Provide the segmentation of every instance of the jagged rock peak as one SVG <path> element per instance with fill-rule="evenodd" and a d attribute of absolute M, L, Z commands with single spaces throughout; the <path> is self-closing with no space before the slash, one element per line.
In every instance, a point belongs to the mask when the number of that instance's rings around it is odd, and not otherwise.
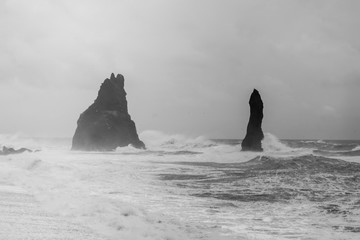
<path fill-rule="evenodd" d="M 121 109 L 127 113 L 127 107 L 126 92 L 124 89 L 124 80 L 125 82 L 123 75 L 119 74 L 115 77 L 114 73 L 112 73 L 110 79 L 106 78 L 99 89 L 97 98 L 95 99 L 95 103 L 99 103 L 102 107 L 103 106 L 109 107 L 109 105 L 122 105 Z"/>
<path fill-rule="evenodd" d="M 124 89 L 124 79 L 123 75 L 119 74 L 115 77 L 113 72 L 110 77 L 104 80 L 98 92 L 98 95 L 93 104 L 85 111 L 81 114 L 77 123 L 78 125 L 73 138 L 72 150 L 106 151 L 113 150 L 117 147 L 123 147 L 130 144 L 137 148 L 145 148 L 144 144 L 138 137 L 134 121 L 131 120 L 131 116 L 129 115 L 127 106 L 126 93 Z"/>
<path fill-rule="evenodd" d="M 124 84 L 124 76 L 120 74 L 116 74 L 118 75 L 115 77 L 114 73 L 112 73 L 109 80 L 114 84 L 118 84 L 123 86 Z M 109 78 L 105 79 L 108 80 L 108 79 Z"/>
<path fill-rule="evenodd" d="M 263 117 L 263 103 L 261 97 L 259 93 L 256 89 L 254 89 L 250 97 L 249 103 L 250 107 L 250 116 L 247 128 L 247 132 L 245 137 L 241 144 L 242 146 L 242 151 L 262 151 L 261 141 L 263 140 L 264 136 L 261 126 Z"/>

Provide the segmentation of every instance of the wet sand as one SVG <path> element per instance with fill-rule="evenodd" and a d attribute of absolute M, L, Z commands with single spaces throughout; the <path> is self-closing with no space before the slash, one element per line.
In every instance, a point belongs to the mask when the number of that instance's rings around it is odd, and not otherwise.
<path fill-rule="evenodd" d="M 25 239 L 48 240 L 54 240 L 58 239 L 65 240 L 79 240 L 83 239 L 90 240 L 105 240 L 104 238 L 98 235 L 91 230 L 60 216 L 49 213 L 42 209 L 34 197 L 21 188 L 0 183 L 0 240 L 15 240 Z"/>

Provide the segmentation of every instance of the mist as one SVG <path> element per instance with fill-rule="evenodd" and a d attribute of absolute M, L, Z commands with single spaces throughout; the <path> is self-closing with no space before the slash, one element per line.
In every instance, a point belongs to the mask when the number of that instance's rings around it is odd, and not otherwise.
<path fill-rule="evenodd" d="M 31 1 L 0 1 L 0 97 L 1 119 L 0 132 L 4 134 L 18 133 L 33 136 L 72 136 L 75 130 L 78 117 L 95 99 L 100 85 L 112 72 L 124 74 L 130 114 L 140 133 L 146 130 L 152 130 L 213 138 L 243 138 L 249 116 L 248 101 L 253 88 L 258 89 L 264 102 L 263 130 L 287 139 L 359 139 L 360 65 L 360 34 L 358 30 L 360 1 L 342 0 L 307 1 L 293 0 L 176 1 L 157 0 L 153 1 L 51 1 L 41 0 Z"/>

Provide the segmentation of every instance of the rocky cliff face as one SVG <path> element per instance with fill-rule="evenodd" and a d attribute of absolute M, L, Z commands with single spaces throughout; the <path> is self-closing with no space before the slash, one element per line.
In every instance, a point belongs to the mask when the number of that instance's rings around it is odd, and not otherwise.
<path fill-rule="evenodd" d="M 101 151 L 108 151 L 113 150 L 117 147 L 127 146 L 130 144 L 137 148 L 145 148 L 144 144 L 138 137 L 134 121 L 132 121 L 128 112 L 126 96 L 126 93 L 124 89 L 124 77 L 119 74 L 116 77 L 112 72 L 110 79 L 107 78 L 102 84 L 97 97 L 93 104 L 84 112 L 80 116 L 77 123 L 77 128 L 74 135 L 72 143 L 72 150 Z"/>
<path fill-rule="evenodd" d="M 250 117 L 247 128 L 247 132 L 245 137 L 241 144 L 242 148 L 242 151 L 261 151 L 263 150 L 261 144 L 261 142 L 264 137 L 264 135 L 261 127 L 263 116 L 263 103 L 261 97 L 259 93 L 255 88 L 252 94 L 249 101 L 250 109 Z"/>

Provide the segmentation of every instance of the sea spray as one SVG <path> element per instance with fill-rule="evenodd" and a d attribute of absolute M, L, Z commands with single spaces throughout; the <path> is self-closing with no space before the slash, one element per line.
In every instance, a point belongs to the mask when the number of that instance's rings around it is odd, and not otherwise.
<path fill-rule="evenodd" d="M 270 133 L 266 133 L 264 134 L 264 138 L 262 141 L 262 146 L 265 152 L 287 152 L 295 150 L 289 147 L 285 144 L 280 141 L 276 136 Z"/>
<path fill-rule="evenodd" d="M 210 238 L 215 233 L 208 235 L 200 232 L 194 227 L 187 226 L 180 222 L 177 218 L 150 208 L 146 205 L 141 204 L 142 200 L 150 201 L 154 192 L 162 194 L 148 185 L 149 175 L 140 168 L 148 168 L 149 163 L 140 156 L 134 155 L 124 155 L 116 152 L 112 154 L 51 151 L 44 151 L 40 153 L 23 154 L 0 158 L 0 163 L 2 167 L 0 181 L 14 184 L 23 188 L 35 197 L 46 211 L 56 214 L 90 228 L 96 232 L 110 239 L 172 239 L 176 240 L 191 239 L 197 239 L 200 233 L 202 238 Z M 221 239 L 220 235 L 213 239 Z"/>
<path fill-rule="evenodd" d="M 0 134 L 0 148 L 2 149 L 3 146 L 10 147 L 17 149 L 21 148 L 25 148 L 33 150 L 45 150 L 66 151 L 70 149 L 71 145 L 71 138 L 61 137 L 55 137 L 51 138 L 43 137 L 32 137 L 22 133 L 17 133 L 15 134 Z"/>
<path fill-rule="evenodd" d="M 352 151 L 360 151 L 360 145 L 357 146 L 352 149 Z"/>
<path fill-rule="evenodd" d="M 159 131 L 149 130 L 141 133 L 140 135 L 141 139 L 145 142 L 149 149 L 156 150 L 172 149 L 174 150 L 193 149 L 198 148 L 196 149 L 211 147 L 216 145 L 216 143 L 202 136 L 196 137 L 195 138 L 186 136 L 181 134 L 176 134 L 170 135 Z"/>
<path fill-rule="evenodd" d="M 25 135 L 21 133 L 16 133 L 18 134 L 0 134 L 0 148 L 2 149 L 3 146 L 15 148 L 20 148 L 22 147 L 31 148 L 39 145 L 37 141 L 33 138 L 28 137 Z"/>
<path fill-rule="evenodd" d="M 304 148 L 303 146 L 299 145 L 294 146 L 290 147 L 285 141 L 280 140 L 274 135 L 270 133 L 265 133 L 264 136 L 265 136 L 262 142 L 262 146 L 264 150 L 263 154 L 272 156 L 273 155 L 281 155 L 285 156 L 300 155 L 305 155 L 313 153 L 311 148 Z"/>
<path fill-rule="evenodd" d="M 63 148 L 50 147 L 53 142 L 45 143 L 49 147 L 40 152 L 8 156 L 0 156 L 0 182 L 18 186 L 35 196 L 45 210 L 87 227 L 109 239 L 221 239 L 225 236 L 234 239 L 334 239 L 358 239 L 358 223 L 360 219 L 359 199 L 360 195 L 358 169 L 359 156 L 346 156 L 346 162 L 335 160 L 344 156 L 331 157 L 312 154 L 313 149 L 319 146 L 333 149 L 334 144 L 344 145 L 343 149 L 352 149 L 360 144 L 360 141 L 334 141 L 330 144 L 308 143 L 298 140 L 269 140 L 269 150 L 261 153 L 241 152 L 240 141 L 228 140 L 221 141 L 187 137 L 178 138 L 164 134 L 164 138 L 146 150 L 136 151 L 130 146 L 111 152 L 72 152 Z M 163 144 L 172 138 L 176 139 L 173 144 Z"/>

